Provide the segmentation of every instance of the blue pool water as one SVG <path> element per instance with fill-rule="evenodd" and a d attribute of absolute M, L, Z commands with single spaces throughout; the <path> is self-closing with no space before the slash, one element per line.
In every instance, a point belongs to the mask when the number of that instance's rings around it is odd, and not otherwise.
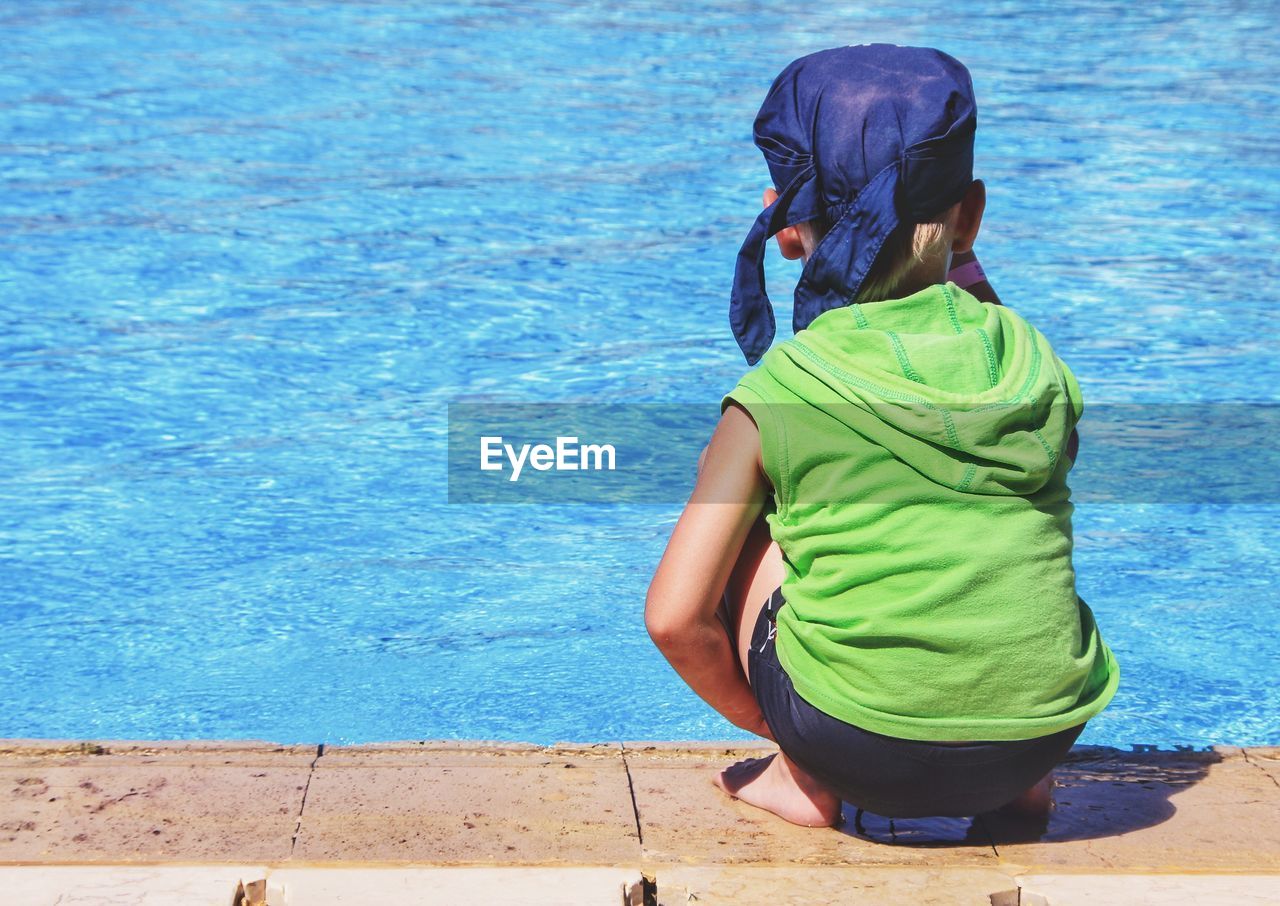
<path fill-rule="evenodd" d="M 445 408 L 454 398 L 714 403 L 745 369 L 725 321 L 732 261 L 768 179 L 749 129 L 768 82 L 790 58 L 827 46 L 876 40 L 941 46 L 971 66 L 979 99 L 978 165 L 990 196 L 979 252 L 1000 294 L 1042 328 L 1076 372 L 1091 403 L 1276 402 L 1280 257 L 1280 47 L 1271 4 L 999 2 L 862 4 L 731 3 L 87 2 L 48 0 L 0 9 L 6 52 L 0 60 L 0 439 L 0 736 L 131 738 L 234 737 L 333 742 L 438 737 L 541 741 L 742 736 L 690 693 L 646 639 L 642 597 L 679 505 L 464 505 L 446 499 Z M 1080 741 L 1107 744 L 1280 744 L 1277 624 L 1280 511 L 1263 493 L 1255 505 L 1142 499 L 1080 504 L 1076 516 L 1078 584 L 1124 669 L 1121 692 Z M 773 251 L 768 263 L 774 288 L 798 272 Z"/>

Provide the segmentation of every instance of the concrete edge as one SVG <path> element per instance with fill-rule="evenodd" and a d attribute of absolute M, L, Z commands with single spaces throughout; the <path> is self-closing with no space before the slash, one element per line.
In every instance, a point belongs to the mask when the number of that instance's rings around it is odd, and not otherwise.
<path fill-rule="evenodd" d="M 507 749 L 519 751 L 629 749 L 647 749 L 681 751 L 732 751 L 774 747 L 773 743 L 763 739 L 613 740 L 576 741 L 566 740 L 547 744 L 522 741 L 478 739 L 454 739 L 398 740 L 352 743 L 336 743 L 324 741 L 304 741 L 284 742 L 255 739 L 185 739 L 171 740 L 20 738 L 0 738 L 0 754 L 107 754 L 133 752 L 137 750 L 178 751 L 313 750 L 322 744 L 327 749 L 366 749 L 373 751 L 401 749 L 442 751 Z M 1071 751 L 1121 755 L 1149 754 L 1193 755 L 1214 753 L 1235 757 L 1247 752 L 1265 758 L 1280 759 L 1280 746 L 1242 746 L 1227 744 L 1199 747 L 1187 745 L 1161 746 L 1135 743 L 1128 747 L 1076 744 Z"/>

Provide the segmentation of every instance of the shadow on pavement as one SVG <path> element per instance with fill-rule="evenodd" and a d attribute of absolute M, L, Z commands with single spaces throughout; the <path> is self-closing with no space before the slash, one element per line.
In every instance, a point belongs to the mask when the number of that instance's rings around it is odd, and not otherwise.
<path fill-rule="evenodd" d="M 1169 800 L 1172 795 L 1204 779 L 1212 766 L 1224 758 L 1218 751 L 1160 751 L 1141 746 L 1139 752 L 1099 746 L 1076 746 L 1055 770 L 1054 808 L 1045 818 L 1031 819 L 988 813 L 971 817 L 890 818 L 859 810 L 846 802 L 841 833 L 891 845 L 931 847 L 1087 840 L 1119 835 L 1160 824 L 1174 815 L 1177 809 Z"/>

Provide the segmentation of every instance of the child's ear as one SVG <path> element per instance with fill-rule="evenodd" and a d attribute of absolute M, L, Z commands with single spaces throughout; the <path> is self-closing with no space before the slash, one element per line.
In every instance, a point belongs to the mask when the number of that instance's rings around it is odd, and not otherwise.
<path fill-rule="evenodd" d="M 980 180 L 973 180 L 960 202 L 955 231 L 951 247 L 953 253 L 963 253 L 971 251 L 976 241 L 985 208 L 985 184 Z"/>
<path fill-rule="evenodd" d="M 781 253 L 785 259 L 797 259 L 803 257 L 805 253 L 803 242 L 796 227 L 792 226 L 783 229 L 775 235 Z M 777 191 L 772 188 L 768 188 L 764 191 L 763 202 L 764 207 L 771 205 L 778 197 Z"/>

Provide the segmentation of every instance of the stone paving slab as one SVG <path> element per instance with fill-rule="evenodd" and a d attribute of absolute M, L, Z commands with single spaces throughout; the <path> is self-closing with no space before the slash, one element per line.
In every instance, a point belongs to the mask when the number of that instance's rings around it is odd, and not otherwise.
<path fill-rule="evenodd" d="M 1280 788 L 1237 747 L 1219 747 L 1210 752 L 1175 752 L 1123 753 L 1104 747 L 1076 747 L 1055 773 L 1055 808 L 1045 822 L 1014 821 L 993 816 L 984 817 L 1002 864 L 1040 870 L 1062 868 L 1095 871 L 1280 871 Z"/>
<path fill-rule="evenodd" d="M 1020 875 L 1015 878 L 1020 890 L 1019 906 L 1105 906 L 1110 903 L 1128 906 L 1259 906 L 1274 906 L 1280 899 L 1280 880 L 1275 875 L 1103 874 L 1061 874 L 1057 875 Z"/>
<path fill-rule="evenodd" d="M 295 856 L 306 861 L 359 860 L 426 862 L 437 864 L 639 864 L 639 836 L 620 744 L 593 746 L 531 747 L 403 746 L 328 748 L 318 762 L 308 790 Z"/>
<path fill-rule="evenodd" d="M 751 903 L 772 906 L 813 906 L 824 903 L 858 906 L 884 906 L 888 904 L 910 904 L 916 906 L 991 906 L 991 894 L 1006 892 L 1017 892 L 1016 884 L 1010 876 L 995 869 L 955 867 L 937 868 L 925 866 L 914 868 L 882 867 L 797 867 L 721 865 L 713 866 L 675 866 L 656 867 L 658 906 L 746 906 Z"/>
<path fill-rule="evenodd" d="M 460 906 L 464 904 L 519 904 L 523 906 L 624 906 L 626 894 L 642 883 L 640 870 L 614 867 L 575 868 L 569 867 L 438 868 L 333 868 L 279 869 L 268 874 L 268 884 L 282 891 L 283 906 L 361 906 L 403 904 L 418 906 Z"/>
<path fill-rule="evenodd" d="M 691 891 L 710 878 L 733 890 L 733 869 L 779 869 L 750 877 L 807 879 L 804 884 L 826 884 L 830 868 L 899 869 L 986 881 L 989 870 L 1009 878 L 1188 872 L 1206 875 L 1280 875 L 1280 749 L 1136 752 L 1085 746 L 1074 749 L 1057 773 L 1056 808 L 1044 822 L 1013 822 L 995 818 L 898 820 L 865 813 L 858 828 L 849 809 L 842 829 L 802 829 L 726 796 L 710 783 L 714 772 L 734 761 L 774 751 L 768 744 L 622 743 L 543 746 L 458 742 L 403 743 L 348 747 L 279 746 L 266 743 L 201 743 L 0 741 L 0 863 L 33 864 L 218 862 L 266 865 L 273 871 L 312 866 L 526 866 L 607 867 L 666 871 L 706 869 L 688 877 Z M 916 883 L 882 873 L 884 883 Z"/>
<path fill-rule="evenodd" d="M 0 744 L 0 862 L 45 861 L 274 861 L 288 858 L 316 748 L 261 745 L 186 746 L 146 743 L 114 743 L 40 750 L 28 744 Z"/>
<path fill-rule="evenodd" d="M 77 866 L 0 867 L 0 888 L 5 903 L 26 906 L 230 906 L 237 891 L 256 881 L 264 882 L 251 892 L 264 894 L 267 906 L 358 906 L 408 904 L 415 906 L 459 906 L 463 904 L 519 903 L 523 906 L 623 906 L 629 893 L 642 885 L 640 870 L 611 867 L 501 868 L 270 868 L 265 866 L 215 865 Z"/>
<path fill-rule="evenodd" d="M 5 902 L 25 906 L 229 906 L 237 887 L 259 880 L 267 906 L 356 906 L 406 904 L 417 906 L 518 902 L 526 906 L 609 906 L 643 903 L 642 879 L 638 869 L 618 867 L 289 867 L 167 864 L 142 866 L 98 865 L 0 867 L 0 886 Z M 645 869 L 660 880 L 653 889 L 658 906 L 790 906 L 811 906 L 816 903 L 866 904 L 909 903 L 918 906 L 1091 906 L 1122 903 L 1126 906 L 1269 906 L 1276 902 L 1277 875 L 1223 874 L 1035 874 L 1011 876 L 1000 870 L 971 868 L 811 866 L 660 866 Z"/>
<path fill-rule="evenodd" d="M 768 745 L 730 746 L 623 743 L 642 830 L 645 861 L 685 865 L 728 864 L 917 865 L 975 866 L 997 864 L 996 853 L 980 820 L 965 818 L 888 819 L 864 813 L 861 833 L 855 825 L 853 810 L 846 806 L 844 827 L 836 829 L 802 828 L 727 796 L 711 782 L 716 771 L 744 757 L 757 757 L 775 750 Z"/>
<path fill-rule="evenodd" d="M 76 866 L 0 867 L 0 889 L 3 902 L 15 906 L 151 906 L 230 906 L 239 882 L 266 876 L 267 868 L 260 866 L 226 864 L 222 865 Z"/>

